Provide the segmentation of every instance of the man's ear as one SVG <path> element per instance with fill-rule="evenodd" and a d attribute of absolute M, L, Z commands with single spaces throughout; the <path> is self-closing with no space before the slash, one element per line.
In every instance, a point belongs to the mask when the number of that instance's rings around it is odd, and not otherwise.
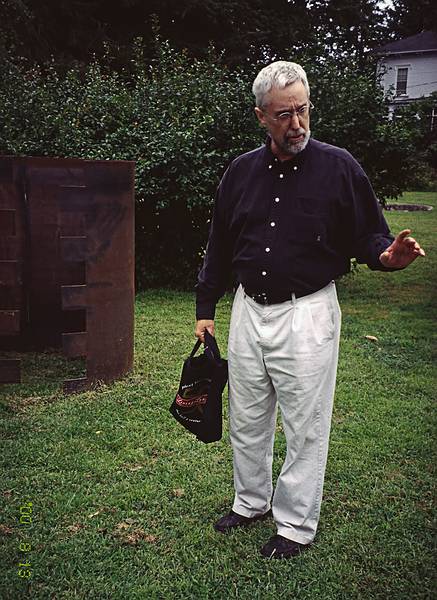
<path fill-rule="evenodd" d="M 260 108 L 256 107 L 255 108 L 255 113 L 261 126 L 263 127 L 267 127 L 266 119 L 264 113 Z"/>

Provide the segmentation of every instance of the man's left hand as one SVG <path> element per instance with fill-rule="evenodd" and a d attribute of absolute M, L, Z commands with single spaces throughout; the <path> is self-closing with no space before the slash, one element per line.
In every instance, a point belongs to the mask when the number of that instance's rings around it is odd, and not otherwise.
<path fill-rule="evenodd" d="M 409 236 L 412 230 L 406 229 L 401 231 L 390 246 L 378 257 L 380 261 L 385 267 L 399 269 L 405 268 L 419 256 L 425 256 L 425 252 L 416 241 L 415 239 Z"/>

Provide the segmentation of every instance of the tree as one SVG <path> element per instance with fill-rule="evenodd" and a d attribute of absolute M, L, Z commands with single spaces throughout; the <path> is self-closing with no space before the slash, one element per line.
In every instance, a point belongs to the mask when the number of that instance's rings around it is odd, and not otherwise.
<path fill-rule="evenodd" d="M 18 54 L 39 61 L 55 56 L 57 60 L 90 62 L 94 53 L 103 57 L 106 47 L 110 45 L 112 56 L 118 48 L 120 55 L 119 65 L 125 63 L 126 51 L 136 37 L 141 36 L 146 44 L 146 54 L 153 58 L 153 38 L 157 23 L 164 39 L 168 39 L 175 48 L 186 49 L 191 56 L 205 57 L 210 44 L 224 54 L 224 61 L 233 66 L 270 61 L 287 51 L 289 56 L 300 57 L 304 55 L 320 56 L 327 53 L 332 56 L 356 61 L 360 67 L 364 66 L 368 50 L 393 38 L 415 34 L 426 28 L 437 27 L 437 8 L 433 0 L 393 0 L 393 8 L 383 6 L 379 0 L 239 0 L 120 0 L 116 3 L 98 0 L 0 0 L 0 35 L 5 49 L 14 46 Z"/>
<path fill-rule="evenodd" d="M 388 34 L 387 27 L 386 11 L 381 7 L 379 0 L 316 0 L 312 3 L 312 9 L 314 13 L 314 18 L 318 24 L 318 36 L 325 40 L 326 49 L 331 56 L 336 56 L 355 61 L 361 69 L 365 66 L 368 51 L 373 48 L 385 42 Z"/>
<path fill-rule="evenodd" d="M 204 57 L 211 42 L 218 51 L 226 50 L 226 60 L 232 64 L 242 64 L 250 57 L 261 58 L 266 52 L 272 56 L 281 48 L 292 44 L 297 51 L 316 43 L 311 20 L 311 11 L 306 0 L 271 0 L 268 4 L 261 0 L 145 0 L 121 0 L 117 3 L 100 0 L 48 0 L 44 3 L 37 0 L 0 0 L 0 28 L 5 39 L 12 40 L 22 55 L 39 60 L 50 58 L 51 53 L 58 59 L 74 59 L 87 62 L 94 53 L 102 55 L 105 43 L 114 47 L 130 45 L 135 37 L 142 36 L 146 41 L 153 37 L 154 28 L 157 20 L 163 37 L 180 49 L 186 48 L 191 56 Z"/>
<path fill-rule="evenodd" d="M 91 54 L 99 47 L 106 38 L 104 30 L 104 23 L 98 18 L 98 10 L 102 0 L 46 0 L 42 2 L 35 0 L 0 0 L 0 37 L 2 41 L 3 51 L 12 47 L 17 54 L 36 61 L 41 61 L 50 58 L 52 54 L 59 60 L 89 59 Z"/>
<path fill-rule="evenodd" d="M 389 10 L 389 20 L 388 24 L 390 32 L 394 39 L 399 39 L 411 36 L 419 33 L 425 30 L 437 31 L 437 3 L 433 0 L 393 0 L 393 6 Z"/>

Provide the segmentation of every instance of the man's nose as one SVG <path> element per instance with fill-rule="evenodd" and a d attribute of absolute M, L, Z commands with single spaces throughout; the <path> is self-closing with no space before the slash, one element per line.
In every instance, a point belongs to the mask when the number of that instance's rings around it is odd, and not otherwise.
<path fill-rule="evenodd" d="M 299 129 L 300 127 L 300 123 L 299 118 L 297 112 L 294 112 L 291 117 L 290 120 L 290 127 L 293 129 Z"/>

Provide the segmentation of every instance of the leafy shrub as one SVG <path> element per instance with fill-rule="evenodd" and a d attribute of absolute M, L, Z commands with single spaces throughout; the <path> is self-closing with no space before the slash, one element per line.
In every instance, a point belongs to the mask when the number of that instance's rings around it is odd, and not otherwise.
<path fill-rule="evenodd" d="M 0 63 L 0 152 L 4 154 L 136 160 L 136 236 L 137 282 L 140 287 L 167 285 L 192 288 L 205 246 L 215 189 L 222 173 L 232 158 L 259 145 L 264 138 L 253 113 L 252 80 L 259 67 L 251 65 L 246 70 L 228 70 L 212 50 L 206 60 L 194 60 L 158 40 L 156 46 L 156 58 L 150 63 L 142 54 L 142 41 L 137 39 L 129 62 L 120 70 L 111 67 L 111 57 L 85 65 L 75 64 L 66 68 L 53 61 L 40 66 L 6 58 Z M 318 139 L 346 147 L 362 162 L 381 198 L 401 193 L 411 173 L 410 165 L 419 136 L 410 119 L 387 121 L 381 93 L 371 71 L 364 73 L 327 61 L 307 61 L 307 68 L 311 84 L 313 101 L 317 109 L 313 114 L 312 131 Z"/>

